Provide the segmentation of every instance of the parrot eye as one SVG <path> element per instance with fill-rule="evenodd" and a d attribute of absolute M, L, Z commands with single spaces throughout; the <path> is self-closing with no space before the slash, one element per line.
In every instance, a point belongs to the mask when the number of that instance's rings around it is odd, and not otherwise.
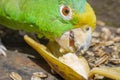
<path fill-rule="evenodd" d="M 68 16 L 70 11 L 70 10 L 66 5 L 62 10 L 62 12 L 64 16 Z"/>
<path fill-rule="evenodd" d="M 72 12 L 70 7 L 68 6 L 62 5 L 60 8 L 60 14 L 62 15 L 63 19 L 68 20 L 70 20 L 72 17 Z"/>
<path fill-rule="evenodd" d="M 86 31 L 89 31 L 90 28 L 88 27 L 86 27 Z"/>

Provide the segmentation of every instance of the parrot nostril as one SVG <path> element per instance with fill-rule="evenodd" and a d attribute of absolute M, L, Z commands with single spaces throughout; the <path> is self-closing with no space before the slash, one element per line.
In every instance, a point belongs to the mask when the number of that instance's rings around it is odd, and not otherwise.
<path fill-rule="evenodd" d="M 87 26 L 85 30 L 88 31 L 91 29 L 88 27 Z"/>

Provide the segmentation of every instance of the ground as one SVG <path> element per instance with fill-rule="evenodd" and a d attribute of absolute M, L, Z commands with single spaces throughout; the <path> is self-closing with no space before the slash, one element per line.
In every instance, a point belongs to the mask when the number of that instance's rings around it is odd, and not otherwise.
<path fill-rule="evenodd" d="M 48 74 L 48 78 L 45 80 L 64 80 L 58 75 L 54 75 L 51 73 L 49 65 L 46 62 L 37 52 L 30 47 L 24 42 L 23 37 L 18 34 L 18 31 L 14 31 L 6 28 L 0 25 L 0 36 L 2 39 L 2 41 L 7 48 L 9 50 L 5 53 L 7 53 L 7 57 L 0 56 L 0 80 L 11 80 L 10 76 L 9 76 L 11 72 L 16 72 L 20 74 L 23 78 L 23 80 L 30 80 L 31 77 L 33 72 L 44 72 Z M 92 5 L 94 9 L 97 16 L 97 21 L 101 21 L 107 25 L 102 25 L 99 23 L 97 23 L 101 26 L 108 26 L 119 27 L 120 25 L 119 21 L 120 17 L 120 16 L 117 16 L 120 14 L 120 10 L 118 6 L 120 3 L 120 1 L 118 0 L 88 0 Z M 116 27 L 115 29 L 117 29 Z"/>

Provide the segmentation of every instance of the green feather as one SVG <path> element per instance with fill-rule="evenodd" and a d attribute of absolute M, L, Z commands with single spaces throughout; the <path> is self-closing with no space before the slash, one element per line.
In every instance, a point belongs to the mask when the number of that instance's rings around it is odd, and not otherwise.
<path fill-rule="evenodd" d="M 0 5 L 0 24 L 2 24 L 10 28 L 17 30 L 23 30 L 31 32 L 35 32 L 39 36 L 45 36 L 47 38 L 52 40 L 53 39 L 60 36 L 60 35 L 66 31 L 70 30 L 70 29 L 74 28 L 73 23 L 72 23 L 69 21 L 65 21 L 62 17 L 60 13 L 60 4 L 65 4 L 69 5 L 77 11 L 83 12 L 84 10 L 83 6 L 84 7 L 86 0 L 1 0 Z"/>

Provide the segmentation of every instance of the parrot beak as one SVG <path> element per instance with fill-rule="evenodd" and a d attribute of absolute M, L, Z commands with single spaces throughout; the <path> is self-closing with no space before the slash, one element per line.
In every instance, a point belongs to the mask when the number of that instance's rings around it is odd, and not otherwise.
<path fill-rule="evenodd" d="M 71 52 L 78 54 L 77 55 L 81 53 L 84 53 L 89 47 L 91 42 L 92 34 L 92 29 L 90 27 L 86 26 L 83 28 L 78 28 L 68 31 L 64 33 L 63 34 L 62 36 L 56 39 L 56 42 L 60 45 L 61 49 L 60 47 L 60 52 L 64 53 Z"/>

